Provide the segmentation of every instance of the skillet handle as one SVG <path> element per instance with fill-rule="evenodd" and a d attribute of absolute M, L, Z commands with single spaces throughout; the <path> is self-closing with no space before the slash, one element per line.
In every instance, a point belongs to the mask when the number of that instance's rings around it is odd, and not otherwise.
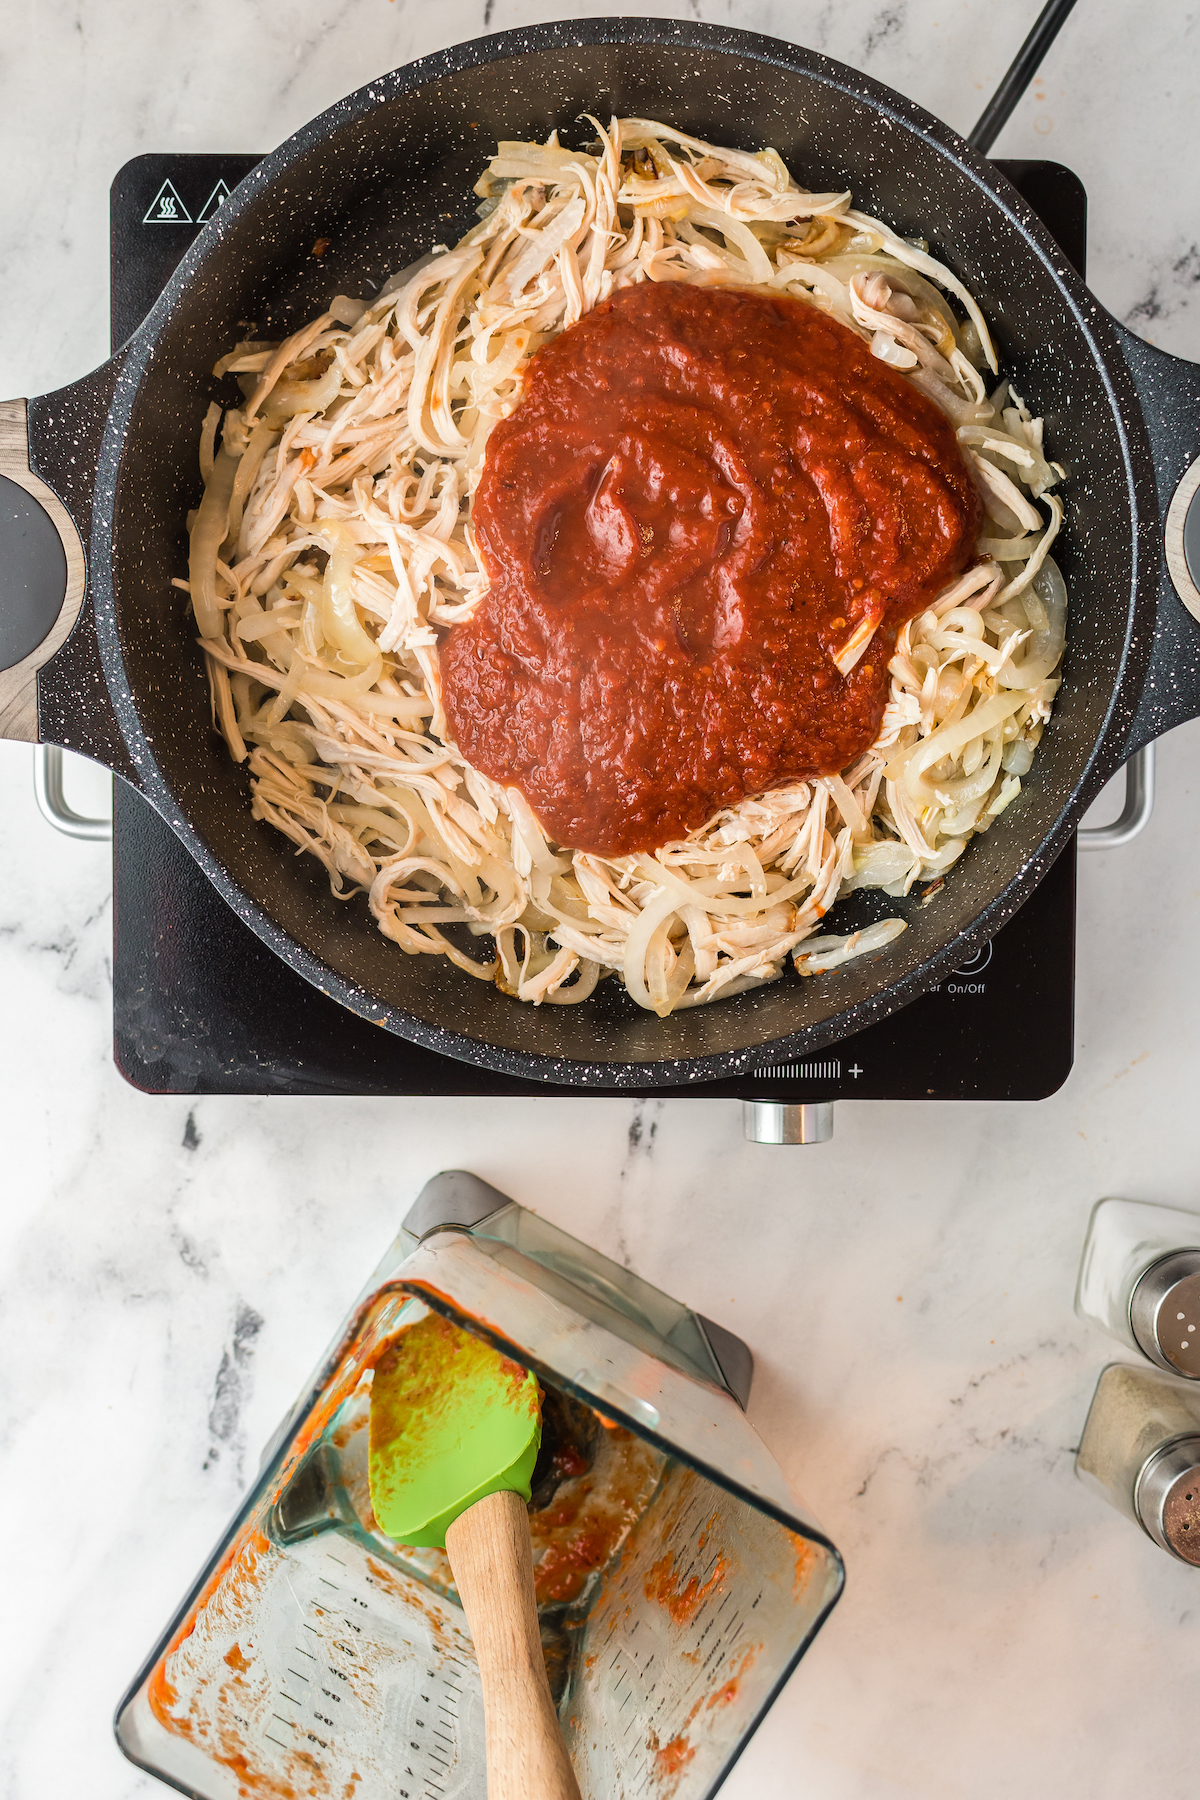
<path fill-rule="evenodd" d="M 87 576 L 87 559 L 99 449 L 124 356 L 122 352 L 81 380 L 44 396 L 0 403 L 0 737 L 61 745 L 91 758 L 138 786 L 136 774 L 122 737 L 101 664 Z"/>
<path fill-rule="evenodd" d="M 1200 715 L 1200 366 L 1147 344 L 1113 320 L 1136 387 L 1153 454 L 1161 524 L 1163 558 L 1154 635 L 1145 683 L 1120 760 L 1174 727 Z"/>
<path fill-rule="evenodd" d="M 29 467 L 27 402 L 22 399 L 0 403 L 0 664 L 0 737 L 38 742 L 36 673 L 62 646 L 79 616 L 86 593 L 86 564 L 83 543 L 74 521 L 56 494 Z"/>

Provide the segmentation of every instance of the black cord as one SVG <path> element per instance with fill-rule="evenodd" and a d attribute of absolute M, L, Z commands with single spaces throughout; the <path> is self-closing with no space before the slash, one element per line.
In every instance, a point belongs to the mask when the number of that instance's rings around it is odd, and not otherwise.
<path fill-rule="evenodd" d="M 975 149 L 987 154 L 1028 87 L 1073 7 L 1076 0 L 1048 0 L 1013 62 L 967 140 Z"/>

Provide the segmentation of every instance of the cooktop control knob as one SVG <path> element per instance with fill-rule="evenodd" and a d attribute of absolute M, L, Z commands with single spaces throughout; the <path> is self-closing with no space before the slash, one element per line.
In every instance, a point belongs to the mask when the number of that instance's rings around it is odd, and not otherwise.
<path fill-rule="evenodd" d="M 1143 1272 L 1130 1297 L 1130 1322 L 1134 1336 L 1146 1355 L 1160 1366 L 1193 1379 L 1200 1379 L 1200 1248 L 1181 1248 L 1159 1258 Z"/>
<path fill-rule="evenodd" d="M 781 1145 L 818 1143 L 829 1140 L 833 1134 L 833 1103 L 786 1104 L 758 1101 L 743 1102 L 745 1136 L 750 1142 Z"/>

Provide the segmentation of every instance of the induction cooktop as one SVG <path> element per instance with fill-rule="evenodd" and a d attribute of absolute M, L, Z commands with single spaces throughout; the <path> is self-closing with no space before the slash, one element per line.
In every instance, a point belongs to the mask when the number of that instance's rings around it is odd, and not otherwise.
<path fill-rule="evenodd" d="M 120 780 L 114 782 L 114 1056 L 125 1079 L 146 1092 L 407 1095 L 554 1095 L 611 1092 L 523 1080 L 443 1056 L 379 1029 L 331 1000 L 279 960 L 229 908 L 146 800 Z M 1075 844 L 1073 839 L 1026 904 L 969 963 L 903 1010 L 803 1061 L 773 1061 L 766 1045 L 759 1065 L 732 1079 L 668 1088 L 621 1088 L 624 1094 L 770 1101 L 787 1105 L 848 1099 L 1041 1099 L 1058 1089 L 1073 1060 Z M 111 191 L 111 324 L 114 349 L 139 325 L 195 235 L 259 159 L 256 155 L 151 154 L 137 157 L 120 169 Z M 1082 274 L 1086 239 L 1086 195 L 1077 175 L 1055 162 L 998 161 Z"/>

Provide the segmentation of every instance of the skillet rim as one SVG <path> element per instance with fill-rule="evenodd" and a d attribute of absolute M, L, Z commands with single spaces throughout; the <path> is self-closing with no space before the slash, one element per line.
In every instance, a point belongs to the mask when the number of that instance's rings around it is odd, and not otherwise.
<path fill-rule="evenodd" d="M 1043 223 L 999 170 L 948 127 L 897 92 L 821 54 L 765 35 L 694 21 L 599 17 L 530 25 L 451 46 L 377 77 L 310 120 L 252 170 L 194 241 L 145 319 L 120 353 L 120 367 L 98 462 L 90 557 L 97 638 L 112 703 L 143 792 L 234 911 L 272 951 L 313 985 L 372 1022 L 434 1051 L 536 1082 L 605 1087 L 681 1087 L 742 1074 L 751 1062 L 810 1053 L 893 1013 L 926 991 L 982 947 L 1022 905 L 1069 841 L 1088 805 L 1117 765 L 1149 663 L 1158 580 L 1157 534 L 1159 508 L 1149 441 L 1132 376 L 1113 320 L 1091 294 Z M 301 158 L 331 135 L 370 114 L 378 105 L 451 75 L 551 49 L 637 43 L 676 44 L 765 63 L 816 81 L 855 98 L 924 140 L 972 181 L 1008 231 L 1016 230 L 1038 257 L 1088 349 L 1115 425 L 1132 538 L 1132 580 L 1115 681 L 1081 774 L 1050 828 L 1016 874 L 975 916 L 970 926 L 888 986 L 794 1033 L 731 1050 L 637 1062 L 593 1061 L 513 1049 L 442 1027 L 381 1001 L 289 935 L 245 890 L 190 824 L 158 764 L 126 673 L 113 577 L 116 511 L 131 416 L 161 337 L 186 291 L 220 250 L 222 236 Z"/>

